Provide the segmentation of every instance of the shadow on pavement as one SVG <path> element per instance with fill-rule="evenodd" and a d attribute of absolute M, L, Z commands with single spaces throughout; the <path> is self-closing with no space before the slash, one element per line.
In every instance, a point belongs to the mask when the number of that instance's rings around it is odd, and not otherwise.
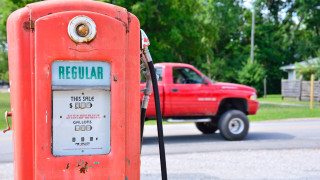
<path fill-rule="evenodd" d="M 220 134 L 221 133 L 218 133 L 209 135 L 202 134 L 192 135 L 175 135 L 165 136 L 164 139 L 165 143 L 168 144 L 190 143 L 195 143 L 216 142 L 235 142 L 233 141 L 228 141 L 223 138 Z M 256 141 L 277 140 L 289 140 L 294 138 L 294 136 L 283 133 L 262 132 L 249 132 L 249 133 L 243 141 Z M 155 135 L 154 137 L 144 137 L 143 140 L 143 145 L 151 145 L 158 144 L 158 139 Z"/>
<path fill-rule="evenodd" d="M 209 176 L 205 174 L 199 173 L 168 173 L 168 179 L 181 180 L 213 180 L 218 180 L 218 178 L 216 177 Z M 160 180 L 161 178 L 161 174 L 148 174 L 142 173 L 141 176 L 141 180 Z"/>
<path fill-rule="evenodd" d="M 165 136 L 164 139 L 165 143 L 168 144 L 187 143 L 200 143 L 216 141 L 224 141 L 224 140 L 218 132 L 217 134 L 209 135 L 201 135 L 203 134 L 197 135 L 175 135 Z M 143 145 L 149 145 L 158 144 L 158 139 L 155 135 L 154 137 L 144 137 L 143 140 Z"/>
<path fill-rule="evenodd" d="M 2 154 L 1 152 L 0 156 L 1 154 L 0 160 L 0 164 L 3 163 L 9 163 L 13 162 L 13 153 L 6 153 Z"/>
<path fill-rule="evenodd" d="M 289 140 L 294 138 L 296 136 L 294 136 L 287 134 L 283 133 L 267 132 L 249 132 L 246 138 L 245 137 L 246 142 L 248 140 Z"/>

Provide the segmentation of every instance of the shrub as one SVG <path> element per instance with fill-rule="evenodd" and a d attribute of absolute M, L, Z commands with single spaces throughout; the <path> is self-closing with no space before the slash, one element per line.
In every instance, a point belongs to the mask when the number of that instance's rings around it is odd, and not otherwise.
<path fill-rule="evenodd" d="M 237 72 L 238 75 L 237 79 L 239 83 L 253 87 L 257 90 L 258 94 L 258 96 L 262 96 L 263 94 L 263 80 L 266 76 L 266 72 L 261 64 L 260 64 L 256 61 L 255 60 L 252 64 L 250 61 L 250 59 L 248 59 L 248 61 L 243 63 L 243 68 Z"/>

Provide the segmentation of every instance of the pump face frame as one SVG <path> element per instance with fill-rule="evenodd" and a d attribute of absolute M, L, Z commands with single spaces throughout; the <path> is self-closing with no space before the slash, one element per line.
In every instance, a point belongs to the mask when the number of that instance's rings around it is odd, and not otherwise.
<path fill-rule="evenodd" d="M 41 95 L 35 97 L 35 141 L 38 142 L 35 147 L 39 153 L 35 153 L 36 165 L 36 171 L 45 172 L 48 168 L 52 168 L 47 164 L 53 164 L 59 159 L 60 163 L 57 167 L 65 166 L 69 163 L 74 163 L 77 167 L 77 160 L 82 159 L 84 164 L 88 163 L 88 166 L 95 166 L 95 172 L 102 172 L 104 168 L 112 166 L 119 167 L 121 173 L 125 171 L 125 162 L 118 161 L 118 159 L 125 159 L 125 153 L 120 149 L 126 149 L 125 140 L 121 138 L 125 136 L 125 131 L 119 127 L 124 124 L 125 102 L 124 96 L 125 92 L 124 79 L 125 75 L 123 71 L 125 62 L 125 34 L 126 30 L 120 22 L 103 15 L 97 14 L 90 12 L 62 12 L 50 15 L 44 18 L 39 18 L 35 24 L 35 51 L 36 55 L 35 62 L 37 65 L 35 68 L 35 88 L 36 94 Z M 42 120 L 47 119 L 47 124 L 52 124 L 52 118 L 61 116 L 62 114 L 54 115 L 52 109 L 53 107 L 51 102 L 55 96 L 53 91 L 56 84 L 51 84 L 53 77 L 53 63 L 57 62 L 61 59 L 65 61 L 59 61 L 66 64 L 71 61 L 82 62 L 92 62 L 91 64 L 98 61 L 108 62 L 110 64 L 110 84 L 112 88 L 111 95 L 111 104 L 110 145 L 110 152 L 106 155 L 91 155 L 92 158 L 99 162 L 99 165 L 94 165 L 94 162 L 89 160 L 88 154 L 80 155 L 82 153 L 60 153 L 53 155 L 53 149 L 49 148 L 42 149 L 44 145 L 53 143 L 52 138 L 53 128 L 44 124 Z M 100 23 L 96 23 L 100 33 L 106 34 L 103 38 L 110 39 L 117 36 L 117 39 L 107 44 L 100 39 L 97 38 L 89 44 L 81 44 L 85 47 L 96 47 L 96 50 L 83 53 L 69 48 L 73 46 L 74 42 L 69 39 L 65 45 L 57 46 L 50 46 L 46 45 L 48 41 L 53 44 L 59 44 L 60 40 L 55 37 L 47 37 L 48 32 L 51 24 L 56 24 L 76 17 L 80 14 L 89 17 L 94 21 Z M 68 28 L 68 23 L 63 23 L 59 29 L 55 31 L 57 37 L 64 37 L 65 33 Z M 112 49 L 112 47 L 118 47 L 118 53 L 111 53 L 111 51 L 102 52 L 98 47 L 106 47 L 106 49 Z M 108 24 L 119 31 L 110 33 L 111 30 L 107 28 L 103 29 L 101 24 Z M 72 138 L 78 135 L 73 135 L 65 138 L 72 144 Z M 120 81 L 111 81 L 113 75 L 117 76 Z M 70 57 L 70 53 L 80 56 L 77 58 Z M 81 87 L 76 87 L 76 89 L 86 89 Z M 86 173 L 93 174 L 91 173 L 89 168 Z M 92 86 L 87 86 L 86 88 L 92 89 Z M 48 68 L 47 71 L 43 71 L 44 68 Z M 114 119 L 120 119 L 117 121 L 111 121 Z M 69 130 L 74 131 L 74 129 Z"/>

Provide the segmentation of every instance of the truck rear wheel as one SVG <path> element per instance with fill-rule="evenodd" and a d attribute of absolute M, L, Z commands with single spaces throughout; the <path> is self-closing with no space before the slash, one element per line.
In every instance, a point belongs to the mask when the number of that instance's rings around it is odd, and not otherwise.
<path fill-rule="evenodd" d="M 247 117 L 242 111 L 236 110 L 230 110 L 223 113 L 223 114 L 219 120 L 218 125 L 221 135 L 227 140 L 232 140 L 230 141 L 237 140 L 241 140 L 247 135 L 249 128 L 249 121 Z"/>
<path fill-rule="evenodd" d="M 211 134 L 215 133 L 215 132 L 218 128 L 218 127 L 210 122 L 196 122 L 195 124 L 198 130 L 202 132 L 204 134 Z"/>

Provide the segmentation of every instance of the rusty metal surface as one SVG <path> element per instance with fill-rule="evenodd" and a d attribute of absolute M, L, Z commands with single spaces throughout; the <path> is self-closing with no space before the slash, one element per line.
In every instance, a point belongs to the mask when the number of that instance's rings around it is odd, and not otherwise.
<path fill-rule="evenodd" d="M 89 30 L 88 26 L 87 26 L 83 24 L 82 24 L 78 26 L 77 29 L 77 34 L 82 37 L 84 37 L 88 35 L 89 31 Z"/>
<path fill-rule="evenodd" d="M 23 24 L 23 28 L 27 30 L 32 30 L 33 32 L 34 28 L 34 21 L 30 20 L 29 21 L 25 21 Z"/>

